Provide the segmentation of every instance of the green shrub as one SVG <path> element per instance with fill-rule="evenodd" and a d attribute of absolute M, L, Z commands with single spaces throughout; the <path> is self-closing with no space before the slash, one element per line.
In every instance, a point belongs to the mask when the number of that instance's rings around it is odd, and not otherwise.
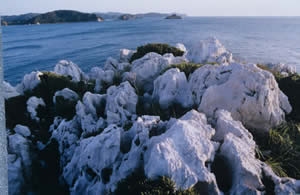
<path fill-rule="evenodd" d="M 274 172 L 279 176 L 283 177 L 288 176 L 296 179 L 300 179 L 300 123 L 290 121 L 290 122 L 281 125 L 274 129 L 270 130 L 268 135 L 266 135 L 259 137 L 255 134 L 254 137 L 259 148 L 259 154 L 257 155 L 259 159 L 265 162 L 270 165 Z"/>
<path fill-rule="evenodd" d="M 139 169 L 125 179 L 122 180 L 118 183 L 117 188 L 114 193 L 116 195 L 192 195 L 197 194 L 193 188 L 185 190 L 176 190 L 175 184 L 172 180 L 167 177 L 159 177 L 159 178 L 155 180 L 147 179 L 144 173 L 143 169 Z"/>
<path fill-rule="evenodd" d="M 151 43 L 153 44 L 149 44 L 142 46 L 141 46 L 137 48 L 137 52 L 133 54 L 133 55 L 130 60 L 130 63 L 137 59 L 144 57 L 147 53 L 153 52 L 157 53 L 161 55 L 163 55 L 167 53 L 171 53 L 175 56 L 183 56 L 184 53 L 185 52 L 175 47 L 169 46 L 168 44 L 156 43 Z"/>
<path fill-rule="evenodd" d="M 170 69 L 174 68 L 178 68 L 182 73 L 183 71 L 188 79 L 189 75 L 193 73 L 193 72 L 204 65 L 200 64 L 197 64 L 184 62 L 180 64 L 173 64 L 168 67 L 161 72 L 161 74 L 162 74 L 169 70 Z"/>
<path fill-rule="evenodd" d="M 66 76 L 58 75 L 54 73 L 50 72 L 43 72 L 43 75 L 40 76 L 41 82 L 31 91 L 24 93 L 28 96 L 33 96 L 42 97 L 46 104 L 52 104 L 54 93 L 65 88 L 68 88 L 74 91 L 81 97 L 83 96 L 85 92 L 89 91 L 93 92 L 94 91 L 95 83 L 91 81 L 92 82 L 86 82 L 82 81 L 78 82 L 73 82 L 70 77 Z"/>

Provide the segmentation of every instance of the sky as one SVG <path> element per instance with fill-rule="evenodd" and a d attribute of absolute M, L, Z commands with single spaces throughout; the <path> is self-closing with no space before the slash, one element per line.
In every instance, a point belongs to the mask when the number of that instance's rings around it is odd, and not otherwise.
<path fill-rule="evenodd" d="M 0 0 L 0 15 L 8 15 L 28 13 L 30 12 L 37 13 L 42 13 L 59 9 L 77 10 L 84 12 L 108 12 L 139 13 L 154 12 L 169 13 L 173 12 L 186 14 L 190 16 L 300 16 L 300 0 Z"/>

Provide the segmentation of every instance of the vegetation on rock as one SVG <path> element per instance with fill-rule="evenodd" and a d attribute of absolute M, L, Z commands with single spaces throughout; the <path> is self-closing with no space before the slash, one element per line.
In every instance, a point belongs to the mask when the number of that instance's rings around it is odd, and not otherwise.
<path fill-rule="evenodd" d="M 154 180 L 148 179 L 146 177 L 143 170 L 139 169 L 125 179 L 121 180 L 118 184 L 117 188 L 113 194 L 118 195 L 167 195 L 165 194 L 172 195 L 194 195 L 198 194 L 194 188 L 189 189 L 185 190 L 176 190 L 175 184 L 170 178 L 166 177 L 160 177 Z"/>
<path fill-rule="evenodd" d="M 184 72 L 187 78 L 188 78 L 190 74 L 191 74 L 196 70 L 201 67 L 205 65 L 203 64 L 197 64 L 188 62 L 184 62 L 180 64 L 173 64 L 169 66 L 161 72 L 161 74 L 165 73 L 168 70 L 173 68 L 177 68 L 182 72 Z M 207 63 L 206 64 L 214 65 L 218 65 L 220 64 L 214 63 Z"/>
<path fill-rule="evenodd" d="M 175 56 L 182 56 L 184 53 L 184 51 L 182 51 L 179 49 L 175 47 L 173 47 L 167 44 L 157 43 L 151 43 L 153 44 L 149 44 L 142 46 L 141 46 L 137 48 L 137 52 L 133 54 L 133 55 L 130 60 L 130 63 L 137 59 L 144 57 L 147 53 L 153 52 L 157 53 L 161 55 L 163 55 L 167 53 L 171 53 Z"/>
<path fill-rule="evenodd" d="M 256 135 L 254 137 L 259 148 L 257 151 L 257 155 L 259 159 L 267 163 L 279 177 L 286 177 L 288 176 L 296 179 L 300 179 L 300 123 L 298 122 L 289 121 L 288 122 L 277 127 L 278 128 L 271 129 L 267 135 L 260 136 Z"/>

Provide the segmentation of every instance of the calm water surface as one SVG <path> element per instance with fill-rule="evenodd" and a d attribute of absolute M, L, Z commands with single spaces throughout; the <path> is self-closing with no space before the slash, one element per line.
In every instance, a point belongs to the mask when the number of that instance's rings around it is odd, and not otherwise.
<path fill-rule="evenodd" d="M 2 28 L 3 53 L 4 71 L 5 80 L 15 85 L 22 79 L 25 74 L 35 70 L 52 70 L 58 61 L 64 59 L 70 60 L 79 65 L 84 71 L 88 71 L 92 66 L 102 66 L 109 56 L 116 57 L 119 53 L 119 49 L 124 48 L 134 49 L 138 46 L 146 43 L 155 42 L 162 42 L 171 44 L 182 43 L 188 46 L 194 41 L 213 36 L 217 37 L 239 60 L 250 62 L 281 62 L 296 65 L 299 73 L 300 71 L 300 17 L 233 17 L 187 17 L 182 20 L 167 20 L 159 18 L 147 18 L 128 21 L 115 21 L 82 23 L 52 24 L 25 26 L 10 26 Z"/>

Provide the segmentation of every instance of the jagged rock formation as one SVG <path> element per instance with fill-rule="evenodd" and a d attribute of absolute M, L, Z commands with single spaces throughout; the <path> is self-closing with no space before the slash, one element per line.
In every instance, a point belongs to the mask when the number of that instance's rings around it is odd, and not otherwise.
<path fill-rule="evenodd" d="M 48 74 L 35 72 L 25 76 L 22 82 L 14 89 L 6 83 L 7 101 L 14 96 L 20 97 L 25 107 L 26 128 L 22 123 L 8 130 L 9 176 L 10 194 L 37 192 L 51 193 L 53 189 L 65 189 L 69 194 L 106 194 L 117 190 L 120 182 L 139 171 L 148 179 L 157 180 L 163 175 L 174 181 L 176 188 L 188 189 L 193 188 L 199 194 L 261 194 L 269 192 L 277 194 L 300 193 L 300 180 L 278 177 L 270 167 L 270 165 L 259 160 L 256 154 L 257 146 L 254 133 L 268 133 L 269 129 L 283 123 L 286 115 L 292 110 L 287 96 L 281 92 L 273 75 L 253 64 L 245 64 L 233 63 L 232 56 L 217 39 L 208 39 L 188 49 L 178 43 L 177 47 L 184 51 L 184 55 L 176 57 L 172 54 L 164 54 L 150 53 L 130 63 L 134 51 L 121 50 L 119 59 L 109 58 L 103 68 L 95 67 L 88 73 L 82 72 L 78 66 L 72 62 L 62 61 L 58 63 L 51 74 L 57 74 L 71 78 L 61 81 L 59 90 L 51 93 L 53 97 L 40 97 L 35 88 L 42 82 L 39 76 Z M 220 63 L 220 65 L 203 65 L 188 76 L 176 68 L 167 69 L 173 64 L 181 64 L 182 62 L 201 63 Z M 36 172 L 48 173 L 54 181 L 52 189 L 37 189 L 32 187 L 31 176 L 34 181 L 44 182 Z M 91 88 L 78 89 L 76 85 L 83 86 L 94 83 Z M 291 73 L 288 67 L 279 72 Z M 45 129 L 47 134 L 39 137 L 39 132 L 45 133 Z M 30 95 L 33 90 L 37 96 Z M 37 161 L 38 167 L 32 165 Z M 71 113 L 63 113 L 67 109 Z"/>

